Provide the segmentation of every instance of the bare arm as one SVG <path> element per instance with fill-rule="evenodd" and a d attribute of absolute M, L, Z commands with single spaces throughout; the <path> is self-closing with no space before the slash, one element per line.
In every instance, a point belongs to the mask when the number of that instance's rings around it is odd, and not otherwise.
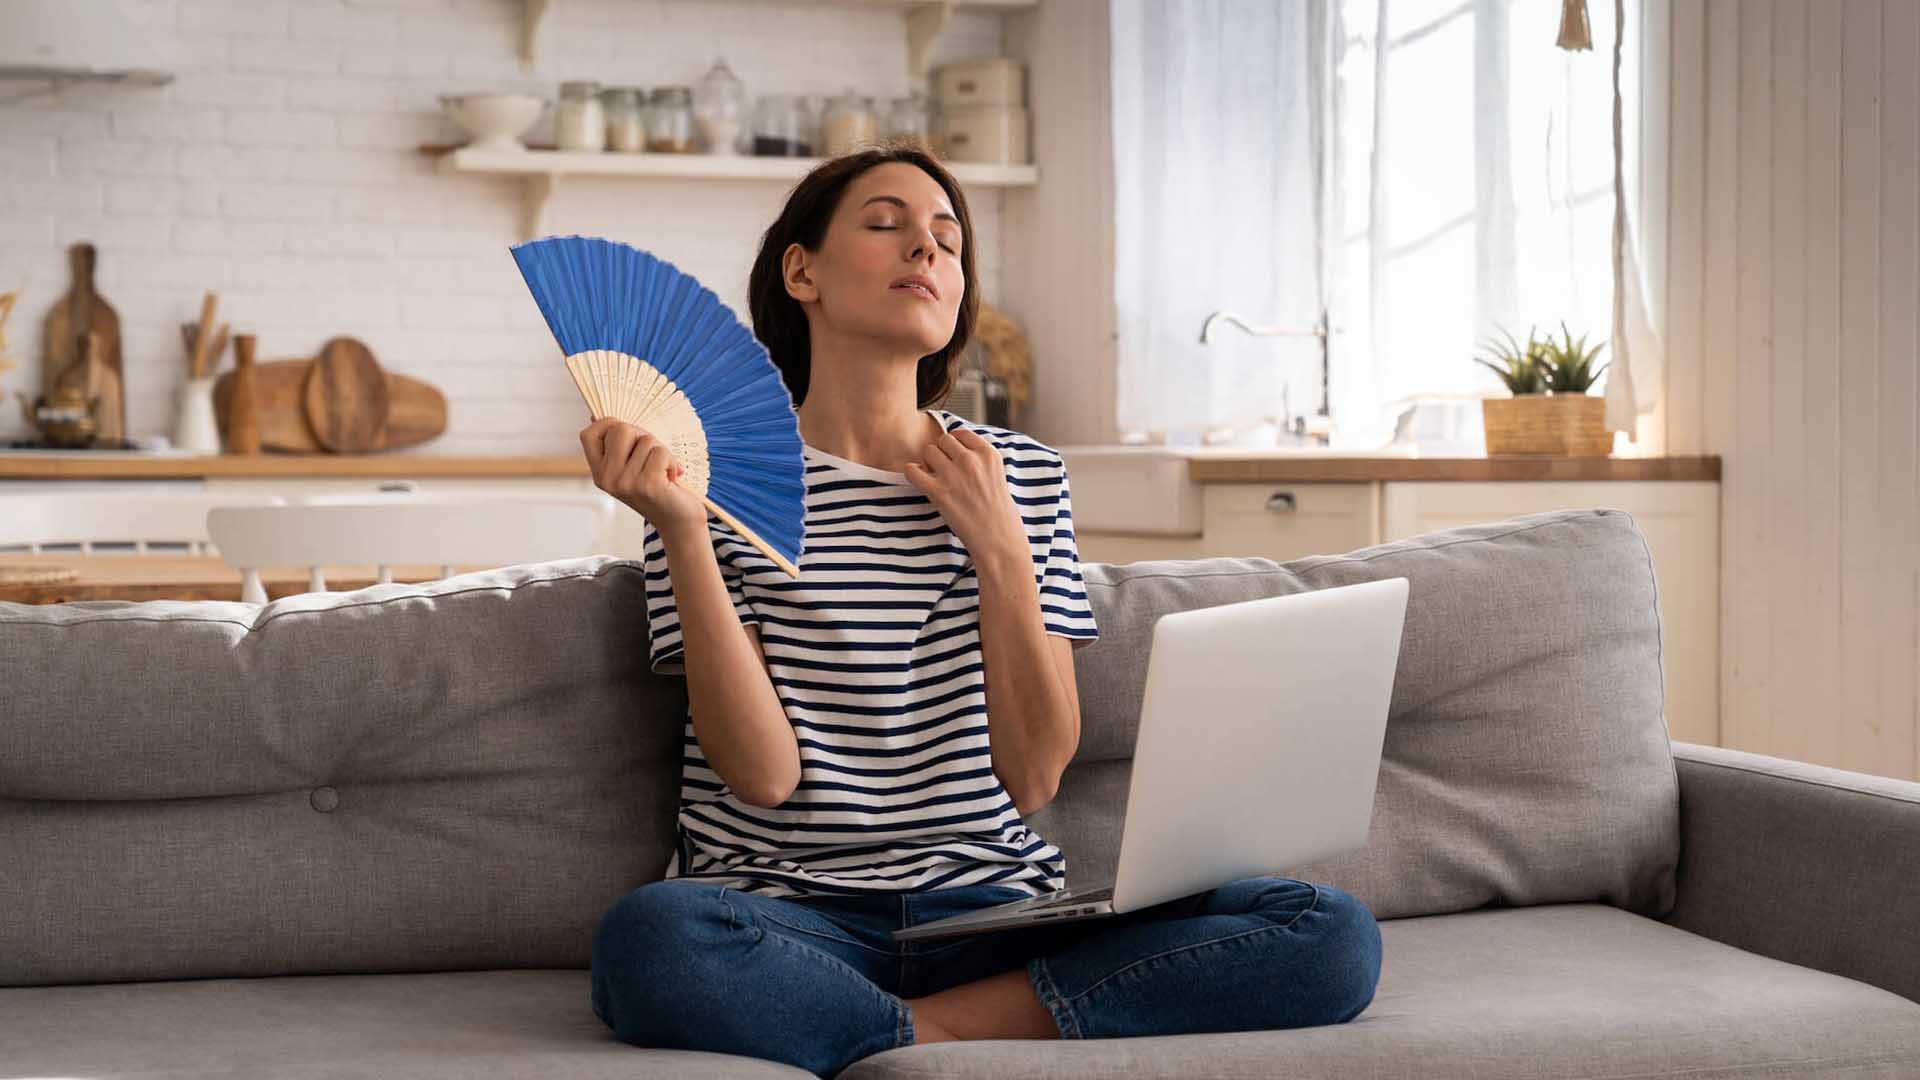
<path fill-rule="evenodd" d="M 1030 552 L 1023 546 L 998 549 L 975 560 L 980 587 L 980 629 L 988 706 L 989 739 L 994 770 L 1022 816 L 1050 802 L 1079 742 L 1080 717 L 1069 640 L 1046 634 Z"/>
<path fill-rule="evenodd" d="M 801 775 L 797 738 L 771 680 L 756 628 L 741 623 L 721 574 L 705 521 L 697 526 L 670 527 L 661 533 L 680 622 L 694 734 L 709 764 L 739 799 L 764 808 L 778 805 L 790 797 Z"/>

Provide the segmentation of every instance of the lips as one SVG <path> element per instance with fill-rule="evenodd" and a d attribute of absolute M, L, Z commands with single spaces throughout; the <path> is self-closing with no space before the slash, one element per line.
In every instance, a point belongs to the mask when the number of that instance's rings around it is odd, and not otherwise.
<path fill-rule="evenodd" d="M 939 295 L 938 291 L 930 279 L 922 275 L 909 275 L 892 282 L 891 289 L 901 290 L 930 299 L 938 299 Z"/>

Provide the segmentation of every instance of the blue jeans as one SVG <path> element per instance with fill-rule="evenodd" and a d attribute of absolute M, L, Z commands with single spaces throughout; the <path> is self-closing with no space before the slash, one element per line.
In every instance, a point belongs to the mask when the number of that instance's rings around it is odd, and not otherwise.
<path fill-rule="evenodd" d="M 915 1042 L 912 1011 L 902 1002 L 1024 966 L 1035 992 L 1067 1039 L 1293 1028 L 1346 1022 L 1372 1002 L 1381 963 L 1380 930 L 1366 905 L 1338 888 L 1279 877 L 1255 877 L 1123 915 L 906 942 L 892 940 L 891 930 L 1024 897 L 1026 892 L 1003 885 L 975 885 L 918 892 L 769 898 L 690 879 L 649 882 L 622 898 L 603 916 L 592 945 L 592 1008 L 620 1040 L 639 1046 L 724 1052 L 780 1061 L 828 1077 L 862 1057 Z"/>

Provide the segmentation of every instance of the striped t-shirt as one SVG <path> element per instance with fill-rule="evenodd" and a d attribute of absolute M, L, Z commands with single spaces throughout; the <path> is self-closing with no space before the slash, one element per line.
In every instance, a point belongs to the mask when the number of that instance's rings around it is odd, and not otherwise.
<path fill-rule="evenodd" d="M 805 468 L 805 549 L 793 579 L 711 515 L 708 522 L 721 571 L 742 623 L 756 623 L 773 685 L 797 736 L 802 776 L 789 800 L 771 809 L 737 799 L 704 759 L 689 715 L 685 728 L 677 850 L 664 876 L 698 878 L 769 896 L 926 890 L 992 882 L 1043 894 L 1065 886 L 1065 860 L 1060 850 L 1028 828 L 991 767 L 980 629 L 979 584 L 971 559 L 936 507 L 902 474 L 873 468 L 802 445 Z M 965 426 L 995 446 L 1028 536 L 1046 631 L 1084 645 L 1099 637 L 1080 575 L 1066 470 L 1058 452 L 1020 433 L 928 408 L 947 432 Z M 685 673 L 680 626 L 661 537 L 648 525 L 644 549 L 651 660 L 655 672 Z"/>

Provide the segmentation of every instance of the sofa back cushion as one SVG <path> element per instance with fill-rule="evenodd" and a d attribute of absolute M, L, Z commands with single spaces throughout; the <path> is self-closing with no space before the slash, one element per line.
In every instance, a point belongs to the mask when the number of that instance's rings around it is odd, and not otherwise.
<path fill-rule="evenodd" d="M 1279 563 L 1255 557 L 1085 565 L 1083 574 L 1102 637 L 1076 654 L 1083 738 L 1054 803 L 1030 816 L 1033 826 L 1067 852 L 1070 885 L 1112 879 L 1154 620 L 1169 612 L 1400 576 L 1409 578 L 1409 598 L 1368 844 L 1358 852 L 1274 872 L 1335 885 L 1363 899 L 1379 918 L 1446 913 L 1485 906 L 1600 901 L 1658 918 L 1672 909 L 1679 841 L 1677 780 L 1665 724 L 1660 628 L 1651 554 L 1629 514 L 1609 509 L 1538 514 L 1442 531 L 1348 553 Z"/>
<path fill-rule="evenodd" d="M 212 601 L 0 606 L 0 867 L 0 985 L 290 974 L 588 966 L 596 921 L 621 894 L 661 873 L 669 855 L 686 684 L 647 672 L 643 574 L 638 563 L 601 556 L 458 576 L 438 582 L 286 597 L 261 607 Z"/>

